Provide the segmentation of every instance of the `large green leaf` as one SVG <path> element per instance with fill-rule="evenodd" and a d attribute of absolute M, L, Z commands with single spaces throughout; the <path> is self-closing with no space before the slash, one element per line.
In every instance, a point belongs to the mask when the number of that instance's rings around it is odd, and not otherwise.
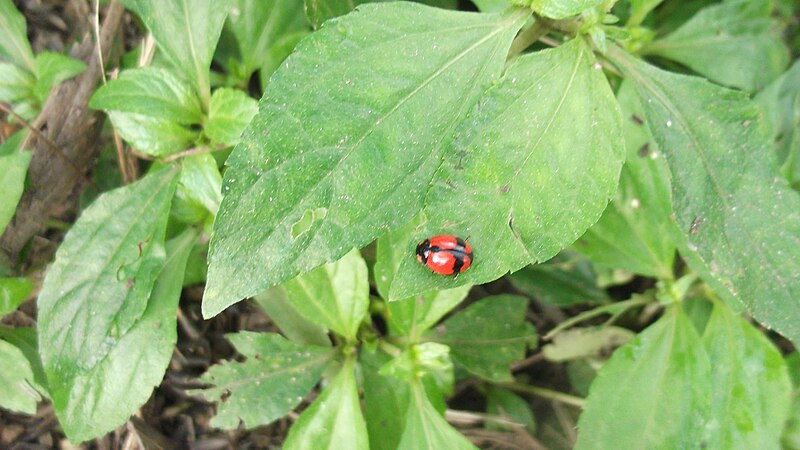
<path fill-rule="evenodd" d="M 596 222 L 616 189 L 624 155 L 620 113 L 613 94 L 588 45 L 579 38 L 558 47 L 518 57 L 502 78 L 475 106 L 471 114 L 456 131 L 456 136 L 431 184 L 423 214 L 426 220 L 417 231 L 417 238 L 406 243 L 409 257 L 403 261 L 390 289 L 390 300 L 405 298 L 434 289 L 468 283 L 477 284 L 494 280 L 509 271 L 515 271 L 532 262 L 547 260 L 572 243 Z M 474 251 L 473 265 L 454 282 L 449 281 L 419 265 L 413 256 L 415 244 L 426 237 L 447 231 L 468 239 Z"/>
<path fill-rule="evenodd" d="M 209 72 L 214 51 L 223 25 L 233 0 L 178 0 L 165 2 L 158 0 L 122 0 L 123 4 L 139 16 L 152 34 L 160 49 L 171 63 L 180 70 L 182 75 L 192 82 L 204 108 L 208 106 L 210 91 Z"/>
<path fill-rule="evenodd" d="M 296 344 L 286 340 L 279 335 L 244 331 L 226 336 L 241 354 L 248 359 L 244 362 L 233 361 L 211 367 L 200 380 L 215 386 L 199 392 L 209 400 L 219 401 L 216 415 L 211 422 L 211 426 L 234 430 L 242 421 L 247 429 L 269 423 L 282 417 L 297 406 L 318 381 L 334 354 L 331 348 Z"/>
<path fill-rule="evenodd" d="M 33 53 L 27 38 L 27 29 L 24 16 L 17 10 L 11 0 L 0 0 L 0 59 L 4 59 L 13 64 L 28 71 L 31 75 L 35 73 L 35 65 Z"/>
<path fill-rule="evenodd" d="M 716 429 L 705 442 L 708 448 L 725 448 L 758 449 L 779 448 L 781 433 L 790 413 L 792 387 L 781 352 L 757 329 L 739 317 L 723 304 L 716 304 L 701 338 L 711 361 L 713 384 L 710 415 Z"/>
<path fill-rule="evenodd" d="M 410 399 L 405 419 L 405 427 L 397 449 L 402 450 L 431 449 L 470 450 L 477 448 L 462 435 L 448 424 L 427 398 L 424 387 L 420 381 L 412 383 Z"/>
<path fill-rule="evenodd" d="M 367 313 L 369 302 L 369 290 L 367 266 L 359 252 L 354 249 L 338 261 L 325 265 L 285 283 L 284 287 L 289 301 L 296 310 L 308 320 L 337 332 L 349 341 L 353 341 L 360 325 Z"/>
<path fill-rule="evenodd" d="M 136 183 L 104 194 L 88 207 L 73 226 L 56 254 L 55 261 L 48 271 L 38 298 L 38 325 L 40 349 L 57 413 L 64 413 L 68 403 L 77 398 L 73 389 L 76 378 L 86 374 L 117 348 L 145 311 L 157 276 L 165 260 L 164 239 L 170 201 L 175 190 L 177 169 L 168 167 L 144 178 Z"/>
<path fill-rule="evenodd" d="M 672 266 L 676 250 L 675 245 L 669 238 L 674 226 L 670 217 L 672 213 L 669 172 L 662 156 L 643 120 L 644 115 L 631 82 L 625 82 L 618 92 L 618 99 L 626 119 L 623 126 L 627 151 L 627 158 L 621 173 L 619 186 L 613 199 L 597 223 L 578 241 L 575 248 L 589 256 L 593 262 L 639 274 L 666 279 L 672 279 Z"/>
<path fill-rule="evenodd" d="M 524 11 L 504 16 L 446 11 L 403 2 L 374 5 L 368 5 L 309 36 L 275 74 L 260 104 L 260 110 L 227 162 L 223 203 L 217 218 L 209 257 L 210 265 L 203 306 L 204 316 L 213 316 L 230 304 L 341 256 L 354 247 L 364 246 L 386 230 L 409 221 L 418 211 L 430 180 L 439 164 L 445 142 L 488 83 L 499 75 L 511 40 L 525 18 Z"/>
<path fill-rule="evenodd" d="M 3 363 L 0 367 L 0 407 L 16 412 L 35 414 L 37 404 L 41 397 L 33 386 L 33 374 L 30 364 L 23 353 L 18 348 L 4 340 L 0 340 L 0 359 Z"/>
<path fill-rule="evenodd" d="M 710 362 L 692 322 L 683 314 L 681 305 L 674 305 L 667 313 L 628 344 L 615 351 L 611 359 L 605 363 L 593 383 L 583 412 L 578 423 L 579 434 L 575 449 L 638 449 L 661 448 L 665 449 L 696 448 L 713 433 L 710 413 L 710 393 L 713 387 Z"/>
<path fill-rule="evenodd" d="M 366 425 L 361 410 L 354 372 L 355 357 L 348 357 L 337 375 L 314 402 L 299 417 L 290 430 L 283 447 L 285 450 L 304 449 L 333 449 L 344 448 L 356 450 L 365 450 L 369 448 Z"/>
<path fill-rule="evenodd" d="M 536 344 L 536 332 L 532 325 L 525 320 L 525 315 L 528 305 L 528 298 L 511 295 L 497 295 L 482 299 L 447 320 L 428 334 L 427 338 L 450 346 L 452 359 L 469 371 L 487 380 L 499 382 L 510 381 L 511 377 L 509 370 L 512 362 L 522 359 L 528 346 Z"/>
<path fill-rule="evenodd" d="M 190 229 L 166 243 L 167 257 L 147 302 L 145 311 L 130 329 L 117 340 L 107 343 L 109 350 L 90 370 L 81 370 L 70 361 L 62 359 L 53 363 L 53 357 L 43 353 L 55 411 L 65 433 L 72 442 L 80 442 L 103 435 L 121 425 L 143 405 L 151 395 L 152 389 L 160 384 L 172 356 L 177 337 L 176 316 L 186 264 L 191 248 L 197 238 L 197 232 Z M 40 329 L 41 349 L 48 350 L 51 346 L 44 342 Z"/>
<path fill-rule="evenodd" d="M 302 35 L 308 27 L 305 17 L 303 1 L 295 0 L 236 0 L 228 18 L 232 31 L 237 43 L 242 66 L 242 74 L 245 79 L 249 79 L 253 72 L 267 65 L 274 69 L 280 61 L 287 55 L 280 51 L 287 39 L 292 40 L 293 36 Z"/>
<path fill-rule="evenodd" d="M 147 115 L 154 119 L 159 119 L 185 125 L 198 124 L 202 121 L 202 112 L 200 103 L 197 95 L 188 84 L 176 76 L 172 71 L 159 68 L 150 67 L 123 71 L 118 79 L 112 80 L 98 89 L 92 97 L 89 104 L 91 108 L 103 110 L 107 112 L 114 111 Z"/>
<path fill-rule="evenodd" d="M 24 184 L 29 164 L 32 156 L 32 152 L 24 152 L 20 151 L 6 155 L 0 156 L 0 186 L 3 186 L 3 193 L 0 197 L 0 232 L 1 234 L 11 220 L 24 190 Z"/>
<path fill-rule="evenodd" d="M 800 237 L 800 198 L 778 174 L 769 138 L 761 125 L 757 108 L 744 94 L 719 87 L 699 78 L 673 74 L 655 68 L 614 49 L 613 57 L 636 87 L 650 129 L 669 165 L 672 178 L 672 198 L 675 221 L 686 237 L 679 249 L 689 265 L 727 299 L 738 299 L 754 318 L 796 342 L 800 342 Z"/>
<path fill-rule="evenodd" d="M 662 39 L 656 40 L 645 48 L 645 53 L 662 56 L 679 62 L 714 81 L 749 91 L 759 91 L 778 76 L 789 63 L 789 52 L 782 39 L 780 26 L 771 17 L 772 1 L 736 0 L 708 6 L 700 11 L 682 26 Z"/>

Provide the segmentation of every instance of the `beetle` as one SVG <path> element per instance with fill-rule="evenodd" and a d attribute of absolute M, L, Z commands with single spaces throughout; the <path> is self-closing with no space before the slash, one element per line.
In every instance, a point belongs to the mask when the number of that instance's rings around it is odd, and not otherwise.
<path fill-rule="evenodd" d="M 473 260 L 473 252 L 469 243 L 462 239 L 453 235 L 444 234 L 431 237 L 420 242 L 416 249 L 416 255 L 418 260 L 421 264 L 426 266 L 435 273 L 448 276 L 453 275 L 455 279 L 462 272 L 469 268 Z"/>

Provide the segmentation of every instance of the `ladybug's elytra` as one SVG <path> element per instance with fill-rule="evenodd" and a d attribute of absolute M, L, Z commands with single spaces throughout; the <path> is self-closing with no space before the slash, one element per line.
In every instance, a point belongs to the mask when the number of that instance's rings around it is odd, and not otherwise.
<path fill-rule="evenodd" d="M 453 275 L 457 277 L 459 273 L 463 272 L 469 268 L 473 259 L 473 254 L 472 249 L 469 243 L 462 239 L 452 235 L 437 235 L 423 241 L 416 247 L 416 253 L 418 261 L 434 272 L 443 275 Z"/>

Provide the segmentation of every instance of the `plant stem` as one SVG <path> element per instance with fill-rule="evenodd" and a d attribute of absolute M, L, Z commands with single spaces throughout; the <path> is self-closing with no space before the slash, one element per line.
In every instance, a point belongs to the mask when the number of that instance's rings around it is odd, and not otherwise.
<path fill-rule="evenodd" d="M 521 32 L 512 42 L 508 55 L 508 59 L 509 61 L 514 59 L 532 44 L 536 42 L 549 31 L 542 19 L 534 18 L 535 22 L 529 27 Z"/>
<path fill-rule="evenodd" d="M 543 339 L 547 340 L 563 330 L 583 321 L 605 313 L 617 315 L 623 311 L 632 307 L 646 305 L 653 301 L 648 298 L 637 297 L 632 299 L 601 306 L 577 315 L 563 322 L 546 334 Z"/>
<path fill-rule="evenodd" d="M 542 387 L 523 384 L 521 383 L 513 382 L 511 383 L 503 383 L 501 386 L 518 392 L 525 393 L 556 401 L 581 408 L 585 405 L 585 399 L 561 392 Z"/>

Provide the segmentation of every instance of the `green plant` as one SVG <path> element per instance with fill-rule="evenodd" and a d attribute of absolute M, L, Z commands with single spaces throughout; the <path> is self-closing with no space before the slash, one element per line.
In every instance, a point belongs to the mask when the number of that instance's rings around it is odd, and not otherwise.
<path fill-rule="evenodd" d="M 376 3 L 306 0 L 304 11 L 296 1 L 124 0 L 156 42 L 159 51 L 98 88 L 89 105 L 107 113 L 114 130 L 151 165 L 139 181 L 104 193 L 83 211 L 64 239 L 39 293 L 37 330 L 0 328 L 4 408 L 31 413 L 41 395 L 50 399 L 67 438 L 78 443 L 117 428 L 146 401 L 165 373 L 177 339 L 175 313 L 192 257 L 209 242 L 208 270 L 201 312 L 207 319 L 250 296 L 281 333 L 241 331 L 227 335 L 241 358 L 212 366 L 200 379 L 208 387 L 189 392 L 217 403 L 213 427 L 250 429 L 283 418 L 321 387 L 286 435 L 285 448 L 474 448 L 443 416 L 456 382 L 471 378 L 486 400 L 486 429 L 524 433 L 557 448 L 523 396 L 531 394 L 579 406 L 577 448 L 798 448 L 796 351 L 787 356 L 746 315 L 797 345 L 800 340 L 800 226 L 799 169 L 800 63 L 789 67 L 791 41 L 781 35 L 792 4 L 762 0 L 695 1 L 678 15 L 675 1 L 544 0 L 479 1 L 483 13 L 456 12 L 452 1 Z M 38 68 L 25 38 L 24 21 L 8 1 L 0 1 L 9 46 L 1 46 L 1 70 L 0 98 L 31 119 L 52 85 L 74 72 Z M 565 316 L 542 337 L 541 359 L 564 365 L 570 394 L 544 389 L 512 368 L 541 340 L 528 315 L 530 297 Z M 455 279 L 435 275 L 417 263 L 413 249 L 423 239 L 442 232 L 467 237 L 476 254 L 472 267 Z M 18 137 L 4 143 L 0 159 L 13 190 L 3 197 L 0 218 L 8 222 L 21 195 L 27 162 Z M 25 277 L 0 280 L 2 314 L 15 310 L 32 289 Z M 506 277 L 494 295 L 475 294 L 471 287 Z M 256 83 L 264 92 L 258 107 L 250 95 Z M 1 89 L 23 77 L 27 90 Z"/>

